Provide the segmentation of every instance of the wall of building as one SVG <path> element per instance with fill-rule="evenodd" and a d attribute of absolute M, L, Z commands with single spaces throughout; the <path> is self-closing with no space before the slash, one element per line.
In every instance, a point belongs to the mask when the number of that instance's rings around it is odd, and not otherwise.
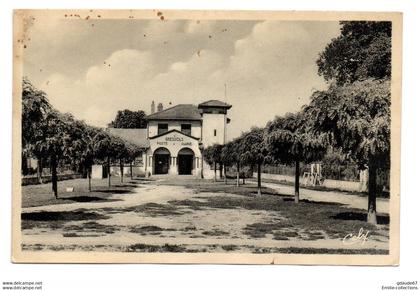
<path fill-rule="evenodd" d="M 148 123 L 148 136 L 151 137 L 156 136 L 158 133 L 158 124 L 161 123 L 167 123 L 168 125 L 168 131 L 172 130 L 176 130 L 181 131 L 181 124 L 191 124 L 191 136 L 202 139 L 201 138 L 201 121 L 196 120 L 186 121 L 180 121 L 176 120 L 172 121 L 168 120 L 168 121 L 163 120 L 159 121 L 154 120 L 150 120 Z"/>
<path fill-rule="evenodd" d="M 225 114 L 211 114 L 203 113 L 203 117 L 202 140 L 204 147 L 210 146 L 214 144 L 224 144 L 226 136 L 226 118 L 227 118 Z M 214 130 L 216 130 L 216 136 L 214 136 Z"/>
<path fill-rule="evenodd" d="M 169 175 L 178 175 L 178 154 L 181 149 L 186 148 L 191 149 L 194 154 L 192 175 L 199 177 L 201 177 L 202 164 L 202 159 L 201 152 L 199 146 L 199 141 L 176 132 L 170 133 L 150 140 L 150 147 L 145 154 L 146 174 L 147 176 L 155 174 L 153 169 L 154 163 L 153 155 L 155 151 L 159 148 L 165 148 L 169 151 L 170 155 L 170 162 Z"/>

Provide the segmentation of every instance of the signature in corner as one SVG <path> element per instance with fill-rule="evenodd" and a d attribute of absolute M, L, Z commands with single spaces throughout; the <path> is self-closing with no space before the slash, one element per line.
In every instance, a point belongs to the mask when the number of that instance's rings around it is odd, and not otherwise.
<path fill-rule="evenodd" d="M 343 243 L 348 245 L 352 245 L 357 243 L 361 243 L 362 245 L 368 240 L 368 236 L 370 232 L 371 231 L 366 230 L 366 231 L 362 228 L 361 227 L 358 233 L 358 234 L 351 233 L 346 235 L 342 240 Z"/>

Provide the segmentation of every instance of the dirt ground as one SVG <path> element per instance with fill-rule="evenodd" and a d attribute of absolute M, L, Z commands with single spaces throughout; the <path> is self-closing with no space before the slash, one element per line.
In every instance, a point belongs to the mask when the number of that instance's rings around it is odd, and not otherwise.
<path fill-rule="evenodd" d="M 139 181 L 131 192 L 110 194 L 107 200 L 26 207 L 22 209 L 22 250 L 86 251 L 184 252 L 297 253 L 388 254 L 389 241 L 388 227 L 389 219 L 385 215 L 379 226 L 371 226 L 363 221 L 363 212 L 357 209 L 350 211 L 348 204 L 311 202 L 306 200 L 296 206 L 289 198 L 282 195 L 277 196 L 270 194 L 259 197 L 249 192 L 242 194 L 240 189 L 232 192 L 233 185 L 229 185 L 230 192 L 221 185 L 210 184 L 205 188 L 194 183 L 187 186 L 171 184 L 162 180 L 156 180 L 151 182 Z M 355 238 L 360 232 L 367 235 L 367 239 Z"/>

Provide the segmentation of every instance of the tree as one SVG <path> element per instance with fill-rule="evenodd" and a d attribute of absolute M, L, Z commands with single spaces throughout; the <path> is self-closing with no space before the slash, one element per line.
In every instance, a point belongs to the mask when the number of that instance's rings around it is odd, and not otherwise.
<path fill-rule="evenodd" d="M 349 153 L 358 163 L 361 168 L 368 167 L 369 178 L 368 183 L 368 213 L 367 220 L 369 223 L 376 224 L 376 200 L 377 186 L 376 181 L 378 168 L 389 167 L 390 161 L 390 123 L 391 119 L 390 110 L 390 81 L 386 80 L 372 80 L 358 81 L 348 85 L 342 86 L 333 86 L 327 91 L 315 93 L 310 104 L 306 109 L 313 117 L 315 121 L 314 128 L 319 132 L 326 132 L 330 133 L 335 146 L 343 148 L 344 151 Z"/>
<path fill-rule="evenodd" d="M 86 174 L 86 178 L 88 179 L 88 190 L 91 191 L 92 189 L 91 181 L 92 169 L 96 157 L 95 152 L 95 146 L 94 141 L 97 133 L 98 135 L 99 129 L 87 125 L 81 121 L 75 121 L 73 125 L 73 133 L 72 137 L 73 143 L 71 147 L 72 149 L 72 161 L 77 163 L 77 165 L 81 167 Z"/>
<path fill-rule="evenodd" d="M 227 166 L 229 166 L 233 164 L 234 160 L 232 159 L 232 155 L 234 151 L 232 147 L 232 141 L 228 143 L 223 145 L 221 152 L 221 156 L 220 157 L 222 165 L 223 163 L 224 173 L 224 181 L 226 185 L 227 183 L 227 173 L 226 175 Z"/>
<path fill-rule="evenodd" d="M 235 165 L 236 167 L 236 184 L 237 188 L 239 186 L 240 168 L 241 157 L 240 146 L 240 139 L 238 138 L 229 142 L 223 146 L 222 151 L 222 159 L 225 165 Z M 225 171 L 225 175 L 226 177 L 226 173 Z"/>
<path fill-rule="evenodd" d="M 108 178 L 108 185 L 110 188 L 111 184 L 111 179 L 110 168 L 111 156 L 114 152 L 112 150 L 112 145 L 111 136 L 101 129 L 95 136 L 94 139 L 94 153 L 97 158 L 106 162 Z"/>
<path fill-rule="evenodd" d="M 319 132 L 329 132 L 336 146 L 349 153 L 359 164 L 362 168 L 367 166 L 369 174 L 368 183 L 368 210 L 367 221 L 376 225 L 376 194 L 377 186 L 376 181 L 378 167 L 389 168 L 390 158 L 390 90 L 391 64 L 391 46 L 392 26 L 391 22 L 371 22 L 360 21 L 356 22 L 342 22 L 341 32 L 340 36 L 332 40 L 321 54 L 317 62 L 319 73 L 332 82 L 329 89 L 323 92 L 318 92 L 313 95 L 311 103 L 308 109 L 316 121 L 314 128 Z"/>
<path fill-rule="evenodd" d="M 264 129 L 260 128 L 253 128 L 248 132 L 243 134 L 239 139 L 240 143 L 238 147 L 242 161 L 247 164 L 251 165 L 257 165 L 257 177 L 258 195 L 261 195 L 261 167 L 264 162 L 268 157 L 268 153 L 265 141 L 264 140 Z M 239 167 L 238 170 L 239 173 Z"/>
<path fill-rule="evenodd" d="M 133 179 L 133 174 L 132 165 L 136 158 L 141 155 L 141 153 L 145 150 L 131 143 L 126 142 L 127 149 L 125 159 L 130 165 L 130 178 Z"/>
<path fill-rule="evenodd" d="M 40 144 L 44 137 L 44 130 L 46 130 L 46 116 L 52 109 L 44 92 L 35 88 L 27 78 L 23 78 L 22 85 L 22 152 L 24 156 L 22 160 L 26 159 L 27 155 L 33 155 L 37 160 L 37 175 L 39 183 L 42 183 L 42 158 L 44 154 L 39 146 L 35 146 L 35 144 Z"/>
<path fill-rule="evenodd" d="M 277 117 L 274 121 L 267 123 L 265 140 L 274 160 L 282 163 L 295 165 L 295 202 L 299 203 L 300 162 L 306 162 L 306 163 L 321 159 L 327 148 L 327 141 L 326 134 L 315 135 L 310 132 L 311 122 L 307 115 L 302 112 L 299 112 L 295 114 L 290 113 L 283 117 Z"/>
<path fill-rule="evenodd" d="M 209 146 L 203 150 L 203 156 L 206 162 L 214 165 L 214 181 L 218 180 L 217 179 L 217 164 L 221 164 L 221 154 L 223 146 L 223 145 L 218 144 L 214 144 L 214 145 Z"/>
<path fill-rule="evenodd" d="M 141 110 L 137 111 L 133 111 L 126 109 L 118 111 L 114 121 L 108 124 L 108 127 L 115 128 L 147 128 L 147 121 L 145 120 L 145 116 L 146 116 L 145 112 Z"/>
<path fill-rule="evenodd" d="M 341 34 L 330 42 L 325 49 L 320 55 L 317 61 L 319 75 L 323 75 L 326 80 L 333 80 L 339 85 L 347 83 L 351 83 L 357 80 L 365 80 L 369 78 L 380 79 L 389 78 L 391 74 L 391 45 L 392 23 L 381 21 L 344 21 L 339 23 L 341 24 Z"/>
<path fill-rule="evenodd" d="M 45 121 L 46 126 L 44 132 L 44 139 L 37 142 L 33 147 L 38 148 L 39 152 L 44 152 L 49 159 L 50 163 L 52 183 L 52 190 L 54 194 L 55 198 L 58 198 L 58 185 L 57 187 L 58 179 L 57 170 L 58 164 L 61 158 L 65 158 L 69 151 L 68 145 L 70 141 L 70 131 L 71 123 L 69 123 L 67 118 L 62 115 L 57 111 L 53 110 L 47 114 Z"/>

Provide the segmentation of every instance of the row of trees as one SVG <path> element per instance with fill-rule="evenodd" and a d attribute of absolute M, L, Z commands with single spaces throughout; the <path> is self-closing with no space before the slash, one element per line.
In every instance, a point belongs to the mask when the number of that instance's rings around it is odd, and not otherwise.
<path fill-rule="evenodd" d="M 52 190 L 56 198 L 58 198 L 58 190 L 57 186 L 58 176 L 57 170 L 60 163 L 69 164 L 79 172 L 85 172 L 87 176 L 90 190 L 91 190 L 91 180 L 92 166 L 95 162 L 107 164 L 108 171 L 108 184 L 111 185 L 110 166 L 111 162 L 119 162 L 121 172 L 121 181 L 123 181 L 123 171 L 124 163 L 131 163 L 140 154 L 142 149 L 135 145 L 127 142 L 101 129 L 87 125 L 84 121 L 76 120 L 71 114 L 62 114 L 51 106 L 44 92 L 34 87 L 28 79 L 24 78 L 22 85 L 22 148 L 23 160 L 29 157 L 35 158 L 37 162 L 37 175 L 40 183 L 42 183 L 42 169 L 46 163 L 51 169 Z"/>
<path fill-rule="evenodd" d="M 238 173 L 241 164 L 257 166 L 258 184 L 258 193 L 261 194 L 261 165 L 281 163 L 295 166 L 295 202 L 299 202 L 299 188 L 300 164 L 321 160 L 329 148 L 333 148 L 357 163 L 360 169 L 368 169 L 369 174 L 368 193 L 368 210 L 367 221 L 376 225 L 377 169 L 387 170 L 390 166 L 390 104 L 391 100 L 390 89 L 391 65 L 391 22 L 352 22 L 341 22 L 341 35 L 331 41 L 319 56 L 317 62 L 319 74 L 325 78 L 329 84 L 328 90 L 314 92 L 308 105 L 304 106 L 299 112 L 276 118 L 268 123 L 265 128 L 255 128 L 223 146 L 215 145 L 205 149 L 204 156 L 207 162 L 229 166 L 235 164 Z"/>

